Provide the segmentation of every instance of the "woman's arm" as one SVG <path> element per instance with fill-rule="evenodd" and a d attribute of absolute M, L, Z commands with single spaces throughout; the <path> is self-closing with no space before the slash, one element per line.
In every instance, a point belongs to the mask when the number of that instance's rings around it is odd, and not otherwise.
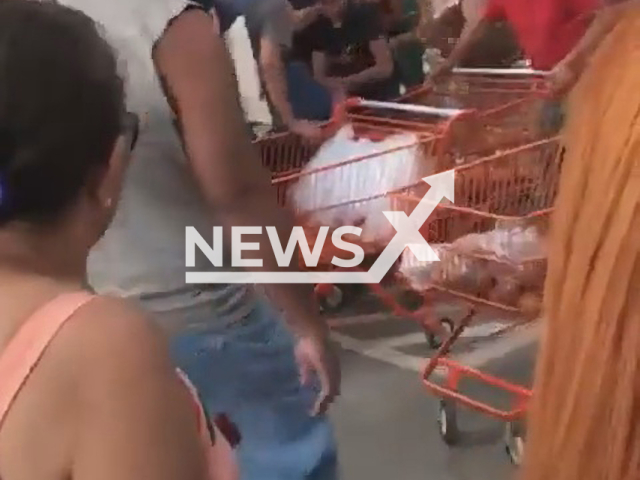
<path fill-rule="evenodd" d="M 77 439 L 70 477 L 79 480 L 134 480 L 143 479 L 166 480 L 208 480 L 205 451 L 198 428 L 198 418 L 189 392 L 178 378 L 168 354 L 168 348 L 161 333 L 155 331 L 144 315 L 124 302 L 108 299 L 96 299 L 78 314 L 85 318 L 78 318 L 67 337 L 69 345 L 79 345 L 73 356 L 77 361 L 73 366 L 78 375 Z"/>
<path fill-rule="evenodd" d="M 574 72 L 579 73 L 583 70 L 588 60 L 608 34 L 612 31 L 620 17 L 622 11 L 631 4 L 635 3 L 640 5 L 640 0 L 613 1 L 611 0 L 605 0 L 605 7 L 600 10 L 591 24 L 589 28 L 581 40 L 561 63 L 571 68 Z"/>
<path fill-rule="evenodd" d="M 625 9 L 633 4 L 640 5 L 640 0 L 604 0 L 604 8 L 598 11 L 593 21 L 585 34 L 574 48 L 552 71 L 549 80 L 549 84 L 552 92 L 557 95 L 561 95 L 573 87 L 585 69 L 590 58 L 602 42 L 615 27 Z"/>

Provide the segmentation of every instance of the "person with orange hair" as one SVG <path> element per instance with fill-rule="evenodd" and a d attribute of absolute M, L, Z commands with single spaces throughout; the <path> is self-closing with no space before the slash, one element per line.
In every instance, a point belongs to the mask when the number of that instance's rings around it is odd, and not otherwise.
<path fill-rule="evenodd" d="M 548 270 L 544 303 L 545 315 L 544 332 L 536 372 L 528 421 L 528 435 L 521 480 L 637 480 L 640 470 L 640 258 L 640 58 L 640 0 L 628 0 L 601 10 L 580 43 L 552 73 L 551 84 L 560 91 L 571 89 L 568 98 L 567 120 L 563 132 L 564 155 L 562 172 L 549 241 Z"/>

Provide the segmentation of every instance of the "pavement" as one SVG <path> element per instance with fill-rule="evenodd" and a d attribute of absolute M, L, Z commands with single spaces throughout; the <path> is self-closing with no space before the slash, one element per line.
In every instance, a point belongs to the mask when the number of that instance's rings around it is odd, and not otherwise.
<path fill-rule="evenodd" d="M 437 420 L 439 402 L 423 386 L 420 373 L 427 359 L 434 352 L 427 345 L 424 333 L 413 321 L 394 317 L 380 311 L 358 315 L 343 313 L 330 319 L 336 341 L 342 348 L 343 374 L 343 392 L 332 413 L 338 437 L 344 479 L 387 480 L 391 479 L 416 480 L 499 480 L 511 478 L 516 470 L 505 453 L 504 422 L 462 409 L 457 413 L 461 437 L 459 444 L 454 447 L 446 446 L 440 436 Z M 477 326 L 471 325 L 467 335 L 460 339 L 452 354 L 457 361 L 524 386 L 530 385 L 538 328 L 534 325 L 495 334 L 504 324 L 498 321 Z M 474 381 L 461 384 L 461 392 L 503 409 L 510 404 L 511 398 L 503 392 Z M 378 309 L 379 305 L 371 305 L 370 311 Z"/>

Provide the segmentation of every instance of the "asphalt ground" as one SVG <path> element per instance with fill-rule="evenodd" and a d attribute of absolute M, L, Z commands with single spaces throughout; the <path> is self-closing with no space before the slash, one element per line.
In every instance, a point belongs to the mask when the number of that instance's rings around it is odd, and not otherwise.
<path fill-rule="evenodd" d="M 340 447 L 343 478 L 375 480 L 403 479 L 466 480 L 499 480 L 511 478 L 516 471 L 505 451 L 505 424 L 500 420 L 462 408 L 456 409 L 460 435 L 459 442 L 452 447 L 445 444 L 439 432 L 439 400 L 426 389 L 422 381 L 422 371 L 428 359 L 435 351 L 428 346 L 423 329 L 413 321 L 392 316 L 373 299 L 366 297 L 329 318 L 336 342 L 341 346 L 343 366 L 343 392 L 332 413 Z M 470 327 L 454 346 L 451 355 L 456 361 L 521 386 L 529 387 L 534 363 L 538 328 L 536 323 L 513 329 L 505 329 L 509 324 L 501 320 L 499 311 L 492 317 L 488 312 Z M 513 396 L 504 391 L 475 380 L 461 382 L 459 392 L 498 408 L 507 409 L 513 404 Z M 444 305 L 442 311 L 455 319 L 456 306 Z M 434 378 L 441 382 L 447 372 L 442 370 Z"/>

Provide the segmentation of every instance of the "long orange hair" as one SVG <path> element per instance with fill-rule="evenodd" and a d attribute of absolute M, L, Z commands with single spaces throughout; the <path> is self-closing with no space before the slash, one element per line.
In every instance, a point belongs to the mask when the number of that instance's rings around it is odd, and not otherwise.
<path fill-rule="evenodd" d="M 640 476 L 640 35 L 640 8 L 636 2 L 626 9 L 617 25 L 601 45 L 570 98 L 564 137 L 566 151 L 550 242 L 549 267 L 545 292 L 545 330 L 536 371 L 532 403 L 528 420 L 528 435 L 521 480 L 637 480 Z"/>

